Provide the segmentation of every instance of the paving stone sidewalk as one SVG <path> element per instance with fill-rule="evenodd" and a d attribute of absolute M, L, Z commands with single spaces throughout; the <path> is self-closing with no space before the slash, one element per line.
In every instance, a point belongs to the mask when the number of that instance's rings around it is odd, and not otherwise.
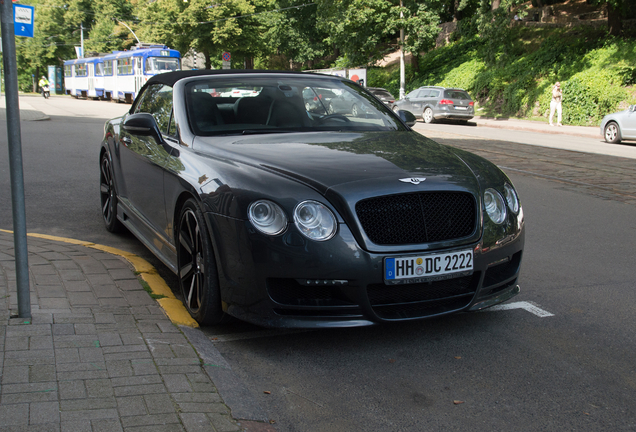
<path fill-rule="evenodd" d="M 28 237 L 32 320 L 17 319 L 17 303 L 13 235 L 0 231 L 0 385 L 0 431 L 55 431 L 74 432 L 149 431 L 238 431 L 243 429 L 231 416 L 204 367 L 196 351 L 180 329 L 171 323 L 157 303 L 143 288 L 127 261 L 120 257 L 86 247 Z"/>

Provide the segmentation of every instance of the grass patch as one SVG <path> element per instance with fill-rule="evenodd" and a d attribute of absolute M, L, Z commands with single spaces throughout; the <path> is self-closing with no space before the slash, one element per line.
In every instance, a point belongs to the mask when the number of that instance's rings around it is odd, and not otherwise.
<path fill-rule="evenodd" d="M 139 281 L 143 288 L 151 297 L 152 298 L 156 300 L 160 299 L 167 298 L 167 296 L 159 294 L 154 294 L 151 288 L 146 281 L 140 278 L 138 278 Z"/>

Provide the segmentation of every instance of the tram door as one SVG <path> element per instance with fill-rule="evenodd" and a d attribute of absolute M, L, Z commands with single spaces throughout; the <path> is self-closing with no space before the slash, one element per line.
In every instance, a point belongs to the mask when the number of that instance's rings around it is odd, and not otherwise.
<path fill-rule="evenodd" d="M 142 60 L 144 60 L 140 57 L 134 57 L 134 69 L 135 91 L 135 96 L 136 96 L 143 85 Z"/>
<path fill-rule="evenodd" d="M 95 96 L 94 68 L 94 64 L 93 63 L 89 63 L 87 64 L 88 70 L 88 97 L 92 97 Z"/>

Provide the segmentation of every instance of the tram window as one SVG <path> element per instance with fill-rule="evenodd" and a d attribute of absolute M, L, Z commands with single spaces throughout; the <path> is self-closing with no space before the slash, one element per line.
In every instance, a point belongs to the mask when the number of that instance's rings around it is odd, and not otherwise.
<path fill-rule="evenodd" d="M 95 63 L 95 76 L 103 76 L 104 74 L 104 64 L 102 63 Z"/>
<path fill-rule="evenodd" d="M 104 75 L 111 76 L 113 75 L 113 61 L 111 60 L 109 61 L 104 61 Z"/>
<path fill-rule="evenodd" d="M 65 65 L 64 68 L 64 76 L 67 77 L 71 77 L 72 75 L 72 66 L 70 65 Z"/>
<path fill-rule="evenodd" d="M 75 76 L 78 77 L 84 77 L 88 75 L 86 64 L 76 64 L 75 67 Z"/>
<path fill-rule="evenodd" d="M 134 112 L 151 113 L 156 120 L 160 130 L 163 134 L 170 135 L 168 128 L 169 128 L 172 109 L 172 87 L 161 84 L 156 84 L 148 87 L 144 92 Z"/>
<path fill-rule="evenodd" d="M 145 63 L 145 67 L 146 73 L 153 74 L 164 72 L 174 71 L 179 70 L 179 59 L 172 57 L 148 57 Z"/>
<path fill-rule="evenodd" d="M 132 58 L 125 58 L 121 59 L 117 59 L 117 71 L 118 75 L 127 75 L 132 74 L 133 70 L 132 69 Z"/>

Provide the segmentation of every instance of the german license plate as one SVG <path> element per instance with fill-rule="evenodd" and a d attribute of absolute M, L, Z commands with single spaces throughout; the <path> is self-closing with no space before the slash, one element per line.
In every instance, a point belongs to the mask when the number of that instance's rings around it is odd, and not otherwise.
<path fill-rule="evenodd" d="M 385 258 L 384 262 L 385 272 L 385 283 L 390 284 L 412 282 L 422 282 L 426 281 L 446 279 L 472 274 L 473 270 L 473 253 L 472 249 L 466 249 L 457 251 L 442 253 L 413 256 Z"/>
<path fill-rule="evenodd" d="M 455 106 L 454 108 L 457 110 L 467 110 L 467 107 L 461 106 Z"/>

